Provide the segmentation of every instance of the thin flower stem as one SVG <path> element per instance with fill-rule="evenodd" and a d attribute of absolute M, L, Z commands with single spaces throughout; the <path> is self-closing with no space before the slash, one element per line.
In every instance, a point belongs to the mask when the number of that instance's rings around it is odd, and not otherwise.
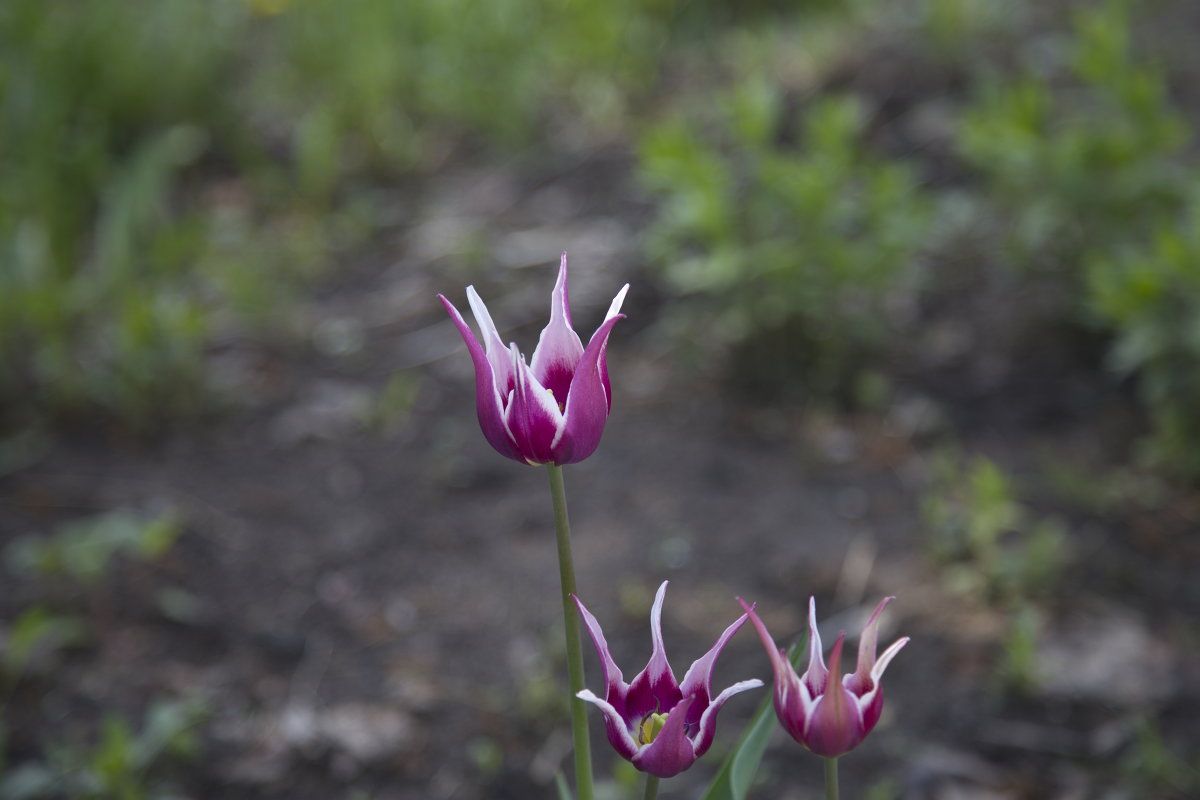
<path fill-rule="evenodd" d="M 838 776 L 838 757 L 828 757 L 824 759 L 825 794 L 826 800 L 838 800 L 839 795 Z"/>
<path fill-rule="evenodd" d="M 593 777 L 589 736 L 585 703 L 576 696 L 584 687 L 584 670 L 579 617 L 571 597 L 577 591 L 571 551 L 570 529 L 562 471 L 562 467 L 551 464 L 547 466 L 554 509 L 566 642 L 572 732 L 574 753 L 577 800 L 594 800 Z"/>
<path fill-rule="evenodd" d="M 660 778 L 647 773 L 645 785 L 644 800 L 656 800 Z"/>

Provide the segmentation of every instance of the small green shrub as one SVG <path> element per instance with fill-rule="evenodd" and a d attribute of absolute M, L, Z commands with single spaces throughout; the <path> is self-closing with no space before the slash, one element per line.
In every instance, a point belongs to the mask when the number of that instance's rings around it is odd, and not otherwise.
<path fill-rule="evenodd" d="M 962 157 L 984 176 L 990 206 L 1001 226 L 1011 229 L 1012 259 L 1017 269 L 1037 268 L 1059 273 L 1074 288 L 1079 282 L 1080 255 L 1143 236 L 1150 224 L 1178 208 L 1186 185 L 1176 162 L 1190 134 L 1181 114 L 1171 105 L 1162 68 L 1137 56 L 1131 43 L 1129 15 L 1121 2 L 1110 2 L 1078 10 L 1066 47 L 1060 49 L 1061 67 L 1047 66 L 1044 52 L 1015 77 L 994 76 L 984 82 L 978 100 L 964 111 L 956 140 Z"/>
<path fill-rule="evenodd" d="M 703 112 L 675 115 L 646 133 L 640 144 L 639 175 L 660 201 L 659 214 L 647 235 L 647 253 L 675 292 L 682 293 L 695 340 L 738 347 L 752 343 L 764 356 L 763 367 L 782 351 L 804 353 L 799 378 L 816 396 L 829 397 L 845 388 L 889 337 L 889 303 L 914 290 L 918 282 L 917 255 L 928 231 L 930 207 L 910 166 L 874 155 L 864 141 L 865 110 L 853 96 L 818 99 L 801 112 L 799 144 L 789 146 L 779 135 L 786 121 L 781 91 L 761 78 L 740 83 Z"/>
<path fill-rule="evenodd" d="M 1065 561 L 1065 533 L 1055 520 L 1033 518 L 1027 508 L 1017 501 L 1009 479 L 992 460 L 977 458 L 968 463 L 946 451 L 935 459 L 933 479 L 922 501 L 922 514 L 926 524 L 931 557 L 942 569 L 949 588 L 1007 608 L 1016 607 L 1053 589 Z"/>
<path fill-rule="evenodd" d="M 1152 459 L 1193 480 L 1200 479 L 1200 352 L 1200 191 L 1194 190 L 1191 206 L 1172 223 L 1164 222 L 1148 242 L 1094 255 L 1088 273 L 1088 300 L 1098 321 L 1115 333 L 1110 359 L 1115 371 L 1124 376 L 1136 375 L 1141 396 L 1151 413 L 1153 432 L 1148 445 Z"/>

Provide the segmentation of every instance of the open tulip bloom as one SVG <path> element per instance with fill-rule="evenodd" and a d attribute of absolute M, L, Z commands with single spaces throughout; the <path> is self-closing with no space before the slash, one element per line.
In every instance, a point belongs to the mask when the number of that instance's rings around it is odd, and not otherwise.
<path fill-rule="evenodd" d="M 757 679 L 738 682 L 727 688 L 714 699 L 711 693 L 711 675 L 715 661 L 729 640 L 747 620 L 745 614 L 728 627 L 709 651 L 690 666 L 681 684 L 677 682 L 666 657 L 661 630 L 661 611 L 667 585 L 665 581 L 658 589 L 651 612 L 652 654 L 647 667 L 629 683 L 625 683 L 620 669 L 616 666 L 598 622 L 577 597 L 573 597 L 601 660 L 607 694 L 603 700 L 587 689 L 578 693 L 578 697 L 596 706 L 603 712 L 609 741 L 618 753 L 640 770 L 658 778 L 669 778 L 688 768 L 709 749 L 713 741 L 717 714 L 726 701 L 735 694 L 764 685 Z"/>
<path fill-rule="evenodd" d="M 881 601 L 872 613 L 859 641 L 856 672 L 841 676 L 841 661 L 845 635 L 840 633 L 832 650 L 829 669 L 825 666 L 821 641 L 816 624 L 815 599 L 810 599 L 809 614 L 810 648 L 809 667 L 802 677 L 798 675 L 783 651 L 777 648 L 767 629 L 752 607 L 739 599 L 754 626 L 771 661 L 774 673 L 774 705 L 780 723 L 794 739 L 818 755 L 834 759 L 858 746 L 879 720 L 883 703 L 882 677 L 890 661 L 909 641 L 908 636 L 897 640 L 877 660 L 876 653 L 879 616 L 892 597 Z"/>
<path fill-rule="evenodd" d="M 487 440 L 502 455 L 530 465 L 551 464 L 558 466 L 587 459 L 599 444 L 611 406 L 611 388 L 606 365 L 606 345 L 613 326 L 623 317 L 619 312 L 629 284 L 617 293 L 602 323 L 585 348 L 572 327 L 567 292 L 567 255 L 563 252 L 551 302 L 551 315 L 528 364 L 516 344 L 504 345 L 486 307 L 471 285 L 465 290 L 481 334 L 482 346 L 457 310 L 444 296 L 438 295 L 467 346 L 475 367 L 478 421 Z"/>

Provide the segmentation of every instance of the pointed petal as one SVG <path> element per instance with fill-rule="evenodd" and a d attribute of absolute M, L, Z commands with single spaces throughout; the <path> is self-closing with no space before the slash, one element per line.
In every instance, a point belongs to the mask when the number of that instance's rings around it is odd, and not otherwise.
<path fill-rule="evenodd" d="M 602 665 L 603 679 L 606 686 L 606 699 L 611 703 L 616 703 L 622 715 L 624 714 L 625 696 L 628 687 L 624 683 L 621 670 L 616 665 L 599 623 L 576 595 L 571 595 L 579 611 L 591 638 Z"/>
<path fill-rule="evenodd" d="M 771 662 L 774 678 L 774 703 L 777 716 L 781 724 L 796 741 L 802 742 L 806 719 L 814 701 L 783 651 L 779 649 L 754 609 L 738 597 L 738 601 L 746 612 L 752 624 L 755 628 Z"/>
<path fill-rule="evenodd" d="M 575 696 L 598 707 L 603 712 L 608 739 L 615 750 L 623 757 L 629 760 L 633 760 L 638 751 L 638 745 L 631 735 L 625 722 L 615 708 L 609 703 L 599 698 L 588 690 L 582 690 Z"/>
<path fill-rule="evenodd" d="M 646 746 L 631 760 L 635 767 L 659 778 L 667 778 L 675 776 L 692 765 L 697 757 L 692 741 L 686 736 L 686 718 L 690 707 L 694 701 L 694 697 L 685 697 L 669 712 L 664 726 L 652 743 Z"/>
<path fill-rule="evenodd" d="M 894 597 L 889 596 L 884 598 L 876 607 L 870 617 L 862 633 L 858 644 L 857 667 L 849 688 L 857 694 L 861 695 L 873 688 L 871 674 L 876 658 L 879 619 L 883 610 Z"/>
<path fill-rule="evenodd" d="M 565 405 L 565 424 L 562 435 L 555 442 L 555 463 L 560 465 L 580 461 L 592 454 L 600 442 L 611 405 L 609 397 L 606 392 L 599 365 L 599 361 L 613 327 L 623 316 L 617 315 L 605 321 L 593 336 L 576 367 Z"/>
<path fill-rule="evenodd" d="M 539 382 L 553 393 L 556 403 L 565 405 L 574 371 L 584 352 L 583 344 L 571 326 L 567 296 L 567 256 L 563 252 L 556 284 L 552 294 L 550 322 L 541 333 L 538 344 L 532 355 L 530 365 Z"/>
<path fill-rule="evenodd" d="M 522 456 L 530 464 L 540 464 L 553 462 L 552 444 L 560 432 L 563 424 L 563 417 L 552 396 L 535 378 L 515 344 L 511 346 L 511 358 L 516 380 L 516 386 L 505 417 L 505 421 Z"/>
<path fill-rule="evenodd" d="M 508 349 L 504 344 L 486 306 L 472 285 L 468 286 L 466 292 L 471 309 L 481 332 L 481 336 L 488 359 L 492 366 L 498 389 L 502 396 L 507 396 L 514 386 L 515 377 L 508 356 Z"/>
<path fill-rule="evenodd" d="M 716 642 L 705 655 L 693 662 L 686 673 L 680 685 L 680 690 L 685 695 L 699 694 L 706 705 L 711 696 L 711 674 L 716 660 L 730 639 L 745 623 L 749 619 L 748 614 L 743 614 L 740 618 L 726 628 Z"/>
<path fill-rule="evenodd" d="M 824 692 L 829 672 L 825 666 L 823 656 L 823 647 L 816 622 L 815 597 L 810 597 L 809 614 L 809 624 L 810 638 L 809 645 L 810 651 L 809 666 L 802 678 L 814 698 L 820 695 Z"/>
<path fill-rule="evenodd" d="M 443 295 L 438 295 L 464 341 L 474 364 L 476 376 L 476 405 L 480 427 L 486 439 L 500 454 L 518 461 L 524 461 L 506 427 L 503 416 L 503 403 L 491 362 L 457 309 Z"/>
<path fill-rule="evenodd" d="M 697 759 L 709 749 L 715 736 L 717 715 L 727 700 L 735 695 L 745 691 L 763 686 L 763 681 L 756 679 L 751 679 L 738 682 L 722 691 L 705 710 L 699 721 L 698 732 L 693 735 L 693 742 Z"/>
<path fill-rule="evenodd" d="M 905 637 L 894 643 L 885 651 L 876 663 L 871 675 L 871 687 L 867 692 L 859 694 L 850 684 L 852 676 L 847 676 L 847 689 L 858 696 L 857 702 L 861 711 L 865 733 L 869 733 L 877 723 L 882 712 L 884 694 L 881 680 L 884 672 L 890 662 L 899 651 L 908 643 L 909 639 Z"/>
<path fill-rule="evenodd" d="M 883 675 L 891 661 L 910 640 L 910 637 L 902 637 L 887 648 L 874 665 L 871 672 L 872 679 L 877 683 L 881 680 Z"/>
<path fill-rule="evenodd" d="M 837 639 L 831 653 L 830 670 L 835 679 L 827 681 L 827 690 L 819 699 L 812 715 L 808 721 L 804 742 L 815 754 L 827 757 L 836 757 L 856 747 L 866 735 L 858 701 L 836 676 L 840 675 L 841 661 L 845 638 L 843 633 Z"/>
<path fill-rule="evenodd" d="M 609 409 L 611 412 L 611 401 L 612 397 L 611 384 L 609 377 L 606 358 L 607 342 L 605 342 L 601 349 L 598 365 L 605 394 Z M 629 284 L 625 284 L 612 301 L 605 318 L 606 321 L 618 315 L 626 294 L 629 288 Z"/>
<path fill-rule="evenodd" d="M 631 681 L 628 697 L 627 715 L 643 716 L 651 712 L 663 712 L 677 704 L 682 696 L 666 655 L 661 628 L 661 613 L 668 581 L 664 581 L 657 591 L 651 612 L 652 655 L 645 669 Z"/>

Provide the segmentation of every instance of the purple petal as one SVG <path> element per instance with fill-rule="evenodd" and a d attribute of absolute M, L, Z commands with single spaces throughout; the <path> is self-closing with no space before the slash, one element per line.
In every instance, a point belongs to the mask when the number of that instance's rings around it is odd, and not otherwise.
<path fill-rule="evenodd" d="M 836 757 L 856 747 L 865 736 L 866 732 L 857 698 L 844 687 L 841 680 L 828 680 L 825 693 L 821 695 L 808 722 L 804 742 L 814 754 L 828 757 Z M 835 676 L 840 675 L 841 661 L 845 638 L 843 634 L 838 637 L 831 653 L 830 672 Z"/>
<path fill-rule="evenodd" d="M 777 716 L 781 724 L 795 740 L 803 742 L 805 723 L 813 705 L 813 700 L 806 687 L 797 674 L 783 651 L 778 648 L 770 634 L 754 609 L 739 597 L 738 599 L 755 628 L 771 662 L 774 676 L 774 703 Z"/>
<path fill-rule="evenodd" d="M 616 704 L 622 716 L 624 715 L 625 697 L 628 687 L 624 682 L 621 670 L 616 665 L 599 623 L 576 595 L 572 596 L 591 638 L 602 665 L 603 679 L 606 686 L 606 698 L 608 702 Z"/>
<path fill-rule="evenodd" d="M 571 327 L 567 295 L 567 255 L 563 252 L 556 284 L 552 294 L 550 323 L 541 332 L 538 344 L 531 358 L 530 367 L 540 383 L 552 392 L 557 404 L 565 404 L 570 387 L 571 381 L 584 350 L 581 340 Z"/>
<path fill-rule="evenodd" d="M 880 657 L 873 667 L 871 675 L 872 686 L 869 691 L 858 697 L 859 706 L 862 711 L 865 731 L 869 732 L 876 724 L 882 711 L 883 699 L 883 688 L 881 682 L 885 670 L 895 656 L 909 641 L 909 637 L 903 637 L 891 645 Z M 848 688 L 852 690 L 847 679 Z"/>
<path fill-rule="evenodd" d="M 606 340 L 601 349 L 598 365 L 609 409 L 611 411 L 612 394 L 606 359 L 607 342 Z M 618 293 L 610 305 L 605 317 L 606 321 L 618 315 L 629 287 L 627 283 Z"/>
<path fill-rule="evenodd" d="M 563 434 L 555 444 L 555 463 L 559 465 L 581 461 L 593 453 L 600 442 L 608 415 L 610 404 L 602 378 L 598 363 L 613 327 L 622 316 L 618 315 L 605 321 L 588 344 L 575 370 L 565 405 Z"/>
<path fill-rule="evenodd" d="M 871 671 L 875 663 L 876 657 L 879 617 L 886 606 L 894 597 L 888 597 L 884 598 L 875 608 L 861 634 L 858 645 L 857 666 L 855 673 L 849 677 L 847 686 L 851 691 L 860 696 L 870 691 L 873 687 Z"/>
<path fill-rule="evenodd" d="M 482 341 L 496 380 L 497 388 L 502 397 L 506 397 L 515 386 L 515 377 L 508 355 L 508 349 L 504 344 L 498 333 L 495 325 L 485 304 L 472 286 L 468 286 L 466 290 L 469 303 L 476 321 L 480 328 Z"/>
<path fill-rule="evenodd" d="M 744 625 L 748 618 L 748 614 L 743 614 L 740 618 L 726 628 L 713 646 L 705 655 L 693 662 L 686 673 L 680 685 L 680 691 L 685 695 L 700 695 L 705 705 L 711 697 L 711 674 L 716 660 L 732 636 Z"/>
<path fill-rule="evenodd" d="M 698 731 L 693 737 L 696 756 L 700 757 L 709 749 L 715 736 L 716 726 L 716 717 L 722 707 L 730 697 L 745 691 L 763 686 L 763 681 L 756 679 L 751 679 L 736 683 L 722 691 L 704 711 L 699 721 Z"/>
<path fill-rule="evenodd" d="M 638 753 L 638 745 L 631 735 L 627 725 L 618 711 L 609 703 L 600 699 L 588 690 L 582 690 L 575 696 L 598 707 L 603 712 L 606 728 L 606 732 L 610 743 L 621 756 L 632 761 Z"/>
<path fill-rule="evenodd" d="M 502 402 L 491 362 L 456 308 L 443 295 L 438 295 L 465 343 L 474 364 L 476 376 L 476 401 L 479 424 L 486 439 L 493 448 L 506 457 L 523 462 L 503 419 Z"/>
<path fill-rule="evenodd" d="M 825 666 L 823 656 L 823 647 L 816 622 L 815 597 L 810 597 L 809 614 L 809 623 L 810 639 L 809 643 L 810 655 L 808 668 L 802 678 L 812 696 L 817 697 L 824 692 L 829 672 Z"/>
<path fill-rule="evenodd" d="M 554 461 L 552 444 L 561 431 L 563 420 L 561 413 L 547 390 L 540 385 L 526 364 L 515 344 L 511 348 L 511 355 L 516 384 L 505 419 L 506 423 L 521 454 L 528 463 L 536 465 Z"/>
<path fill-rule="evenodd" d="M 652 743 L 643 747 L 632 760 L 635 767 L 659 778 L 670 778 L 685 770 L 695 762 L 697 755 L 692 742 L 686 735 L 686 720 L 689 709 L 694 700 L 694 697 L 685 697 L 669 712 L 665 724 Z"/>
<path fill-rule="evenodd" d="M 651 657 L 645 669 L 631 681 L 626 712 L 627 717 L 641 717 L 652 712 L 664 712 L 677 704 L 682 696 L 666 656 L 661 629 L 661 612 L 668 582 L 664 581 L 658 589 L 651 611 L 651 629 L 653 648 Z"/>

